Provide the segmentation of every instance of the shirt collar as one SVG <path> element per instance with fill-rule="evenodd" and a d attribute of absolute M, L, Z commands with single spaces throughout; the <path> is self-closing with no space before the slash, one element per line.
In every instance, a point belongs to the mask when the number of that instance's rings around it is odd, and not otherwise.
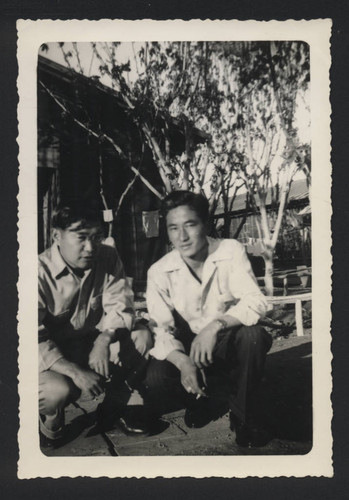
<path fill-rule="evenodd" d="M 51 261 L 52 271 L 56 280 L 68 274 L 69 273 L 73 275 L 74 277 L 79 278 L 79 276 L 73 272 L 73 271 L 66 263 L 60 253 L 58 245 L 54 243 L 51 248 Z M 83 279 L 91 272 L 91 269 L 84 270 Z"/>
<path fill-rule="evenodd" d="M 54 242 L 51 248 L 51 263 L 52 269 L 55 279 L 57 279 L 71 270 L 69 268 L 67 265 L 61 255 L 57 244 L 55 243 Z"/>
<path fill-rule="evenodd" d="M 208 256 L 206 261 L 210 261 L 215 262 L 221 260 L 231 259 L 231 246 L 229 249 L 224 243 L 225 240 L 207 237 L 208 245 Z M 179 252 L 176 248 L 168 254 L 164 268 L 165 272 L 170 272 L 186 267 L 186 265 Z"/>

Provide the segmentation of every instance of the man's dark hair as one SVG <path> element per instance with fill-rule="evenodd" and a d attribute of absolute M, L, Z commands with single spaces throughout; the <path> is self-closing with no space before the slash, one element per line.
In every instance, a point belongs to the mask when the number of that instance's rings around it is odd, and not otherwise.
<path fill-rule="evenodd" d="M 162 200 L 161 207 L 161 211 L 165 219 L 169 211 L 173 209 L 183 205 L 188 206 L 196 213 L 203 223 L 207 222 L 209 218 L 209 207 L 208 200 L 201 194 L 197 194 L 189 191 L 183 190 L 179 190 L 177 191 L 173 191 L 169 194 Z"/>
<path fill-rule="evenodd" d="M 102 226 L 103 224 L 101 211 L 98 211 L 88 206 L 82 204 L 78 204 L 80 205 L 60 206 L 55 210 L 52 219 L 52 224 L 53 228 L 65 230 L 77 222 L 82 223 L 75 229 L 77 230 L 87 228 L 98 225 Z"/>

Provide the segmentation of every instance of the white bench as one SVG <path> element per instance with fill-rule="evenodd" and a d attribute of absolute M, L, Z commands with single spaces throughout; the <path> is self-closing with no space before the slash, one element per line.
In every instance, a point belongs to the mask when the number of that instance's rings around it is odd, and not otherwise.
<path fill-rule="evenodd" d="M 302 307 L 302 302 L 312 300 L 312 292 L 304 293 L 304 294 L 284 296 L 270 296 L 266 297 L 268 304 L 272 305 L 277 304 L 288 304 L 295 303 L 295 312 L 296 326 L 297 336 L 304 336 L 303 324 Z"/>

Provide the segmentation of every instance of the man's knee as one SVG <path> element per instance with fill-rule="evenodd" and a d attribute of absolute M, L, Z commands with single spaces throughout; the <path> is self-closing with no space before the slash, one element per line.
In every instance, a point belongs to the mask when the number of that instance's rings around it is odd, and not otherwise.
<path fill-rule="evenodd" d="M 40 374 L 39 381 L 39 389 L 40 411 L 41 413 L 46 414 L 54 413 L 58 409 L 62 409 L 68 405 L 72 401 L 76 400 L 79 396 L 79 391 L 68 378 L 60 374 L 50 371 L 45 371 Z"/>
<path fill-rule="evenodd" d="M 154 359 L 152 359 L 149 364 L 147 370 L 146 376 L 144 384 L 148 390 L 170 390 L 170 388 L 178 383 L 180 376 L 178 369 L 171 363 L 167 361 L 161 361 Z"/>
<path fill-rule="evenodd" d="M 266 332 L 264 328 L 259 325 L 248 326 L 244 325 L 237 330 L 236 335 L 236 342 L 246 345 L 246 344 L 254 346 L 260 346 L 267 351 L 270 349 L 272 343 L 272 339 L 270 335 Z"/>

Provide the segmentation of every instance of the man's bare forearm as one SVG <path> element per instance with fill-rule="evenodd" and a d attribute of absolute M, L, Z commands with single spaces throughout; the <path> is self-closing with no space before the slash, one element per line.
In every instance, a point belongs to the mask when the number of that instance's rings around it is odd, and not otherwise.
<path fill-rule="evenodd" d="M 109 345 L 117 340 L 117 330 L 108 329 L 100 333 L 97 337 L 95 341 L 95 343 L 103 343 L 107 345 Z"/>
<path fill-rule="evenodd" d="M 95 343 L 99 343 L 109 345 L 121 339 L 119 338 L 123 338 L 124 334 L 130 331 L 125 327 L 119 327 L 121 328 L 112 329 L 112 328 L 104 330 L 105 331 L 100 332 L 95 341 Z"/>
<path fill-rule="evenodd" d="M 93 370 L 89 369 L 85 369 L 74 363 L 69 361 L 65 358 L 61 358 L 52 365 L 51 370 L 55 371 L 67 377 L 71 378 L 75 385 L 80 389 L 89 393 L 93 396 L 95 396 L 103 392 L 103 389 L 100 383 L 102 377 L 97 373 Z"/>
<path fill-rule="evenodd" d="M 50 370 L 54 371 L 58 373 L 66 376 L 74 380 L 77 375 L 81 370 L 79 366 L 77 364 L 70 361 L 64 358 L 60 358 L 51 366 Z"/>

